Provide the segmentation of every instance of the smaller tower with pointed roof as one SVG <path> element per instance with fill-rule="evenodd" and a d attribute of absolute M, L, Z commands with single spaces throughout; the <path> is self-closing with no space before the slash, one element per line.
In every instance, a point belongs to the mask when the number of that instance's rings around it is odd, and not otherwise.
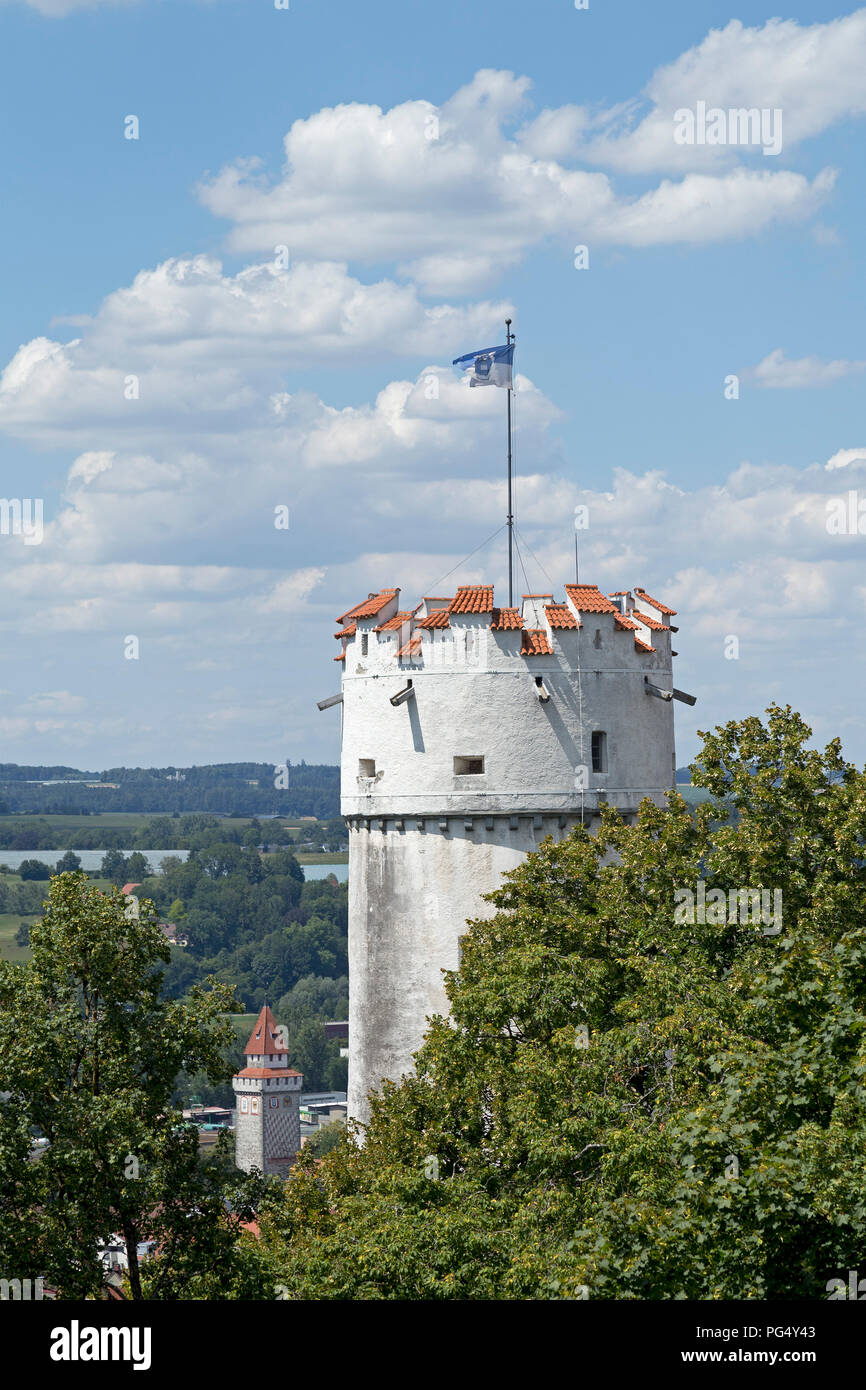
<path fill-rule="evenodd" d="M 283 1039 L 283 1030 L 277 1025 L 269 1005 L 264 1004 L 245 1049 L 246 1066 L 232 1078 L 236 1099 L 236 1165 L 247 1173 L 255 1168 L 266 1174 L 287 1175 L 300 1147 L 300 1125 L 299 1104 L 303 1077 L 301 1073 L 288 1067 L 288 1050 Z"/>

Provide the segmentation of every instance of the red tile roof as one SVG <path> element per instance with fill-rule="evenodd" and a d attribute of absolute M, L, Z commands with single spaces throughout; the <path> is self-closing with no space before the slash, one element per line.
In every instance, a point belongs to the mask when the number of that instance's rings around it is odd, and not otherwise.
<path fill-rule="evenodd" d="M 550 604 L 545 606 L 545 613 L 551 629 L 578 629 L 581 625 L 580 621 L 565 604 Z"/>
<path fill-rule="evenodd" d="M 281 1040 L 281 1035 L 277 1030 L 277 1025 L 269 1005 L 265 1004 L 262 1008 L 244 1051 L 245 1055 L 286 1054 L 288 1050 Z"/>
<path fill-rule="evenodd" d="M 422 602 L 441 602 L 450 603 L 452 599 L 448 596 L 422 596 Z"/>
<path fill-rule="evenodd" d="M 257 1079 L 293 1076 L 303 1076 L 301 1072 L 285 1067 L 246 1067 L 235 1074 L 239 1078 L 253 1078 Z"/>
<path fill-rule="evenodd" d="M 635 637 L 634 641 L 636 649 L 644 653 L 655 653 L 655 648 L 645 643 L 639 638 Z"/>
<path fill-rule="evenodd" d="M 645 590 L 635 585 L 635 594 L 664 614 L 672 616 L 676 616 L 676 611 L 647 594 Z"/>
<path fill-rule="evenodd" d="M 375 616 L 393 599 L 399 594 L 399 589 L 384 589 L 375 594 L 370 594 L 367 598 L 345 612 L 335 620 L 339 623 L 343 623 L 350 619 Z"/>
<path fill-rule="evenodd" d="M 334 638 L 348 638 L 356 634 L 356 624 L 352 623 L 351 625 L 340 630 L 334 634 Z"/>
<path fill-rule="evenodd" d="M 446 628 L 450 626 L 448 609 L 433 610 L 435 611 L 416 621 L 416 627 L 428 629 L 439 628 Z"/>
<path fill-rule="evenodd" d="M 380 632 L 399 629 L 402 625 L 410 620 L 413 615 L 411 611 L 402 611 L 397 613 L 391 618 L 376 628 L 375 632 Z"/>
<path fill-rule="evenodd" d="M 421 650 L 422 641 L 421 635 L 416 633 L 397 652 L 397 657 L 405 657 L 415 655 Z"/>
<path fill-rule="evenodd" d="M 524 594 L 522 599 L 553 598 L 553 593 L 531 593 L 529 594 Z"/>
<path fill-rule="evenodd" d="M 482 613 L 493 612 L 493 585 L 462 585 L 457 587 L 457 593 L 450 603 L 448 611 L 455 613 Z"/>
<path fill-rule="evenodd" d="M 553 655 L 553 649 L 546 631 L 542 629 L 525 629 L 522 633 L 521 655 Z"/>
<path fill-rule="evenodd" d="M 632 616 L 642 623 L 653 630 L 664 631 L 670 631 L 669 626 L 653 617 L 647 615 L 634 609 Z"/>
<path fill-rule="evenodd" d="M 345 651 L 332 659 L 337 662 L 341 662 L 345 661 L 346 657 Z"/>
<path fill-rule="evenodd" d="M 492 611 L 491 630 L 498 631 L 522 629 L 522 617 L 519 609 L 506 607 L 500 608 L 495 607 Z"/>
<path fill-rule="evenodd" d="M 579 611 L 617 613 L 618 609 L 607 596 L 601 593 L 596 585 L 578 584 L 570 584 L 565 586 L 566 592 L 574 605 Z"/>
<path fill-rule="evenodd" d="M 615 628 L 622 630 L 637 630 L 637 623 L 632 619 L 631 615 L 623 614 L 619 612 L 615 614 Z"/>

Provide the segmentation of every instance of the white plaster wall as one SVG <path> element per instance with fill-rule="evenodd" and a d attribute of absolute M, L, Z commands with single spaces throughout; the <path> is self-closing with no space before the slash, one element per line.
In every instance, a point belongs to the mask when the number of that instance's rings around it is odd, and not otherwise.
<path fill-rule="evenodd" d="M 670 653 L 642 654 L 635 649 L 632 632 L 613 631 L 611 615 L 599 615 L 600 647 L 596 647 L 591 615 L 584 631 L 555 633 L 553 657 L 520 657 L 520 632 L 493 633 L 476 627 L 467 657 L 463 654 L 464 631 L 456 630 L 457 654 L 447 640 L 432 643 L 432 660 L 425 645 L 423 664 L 362 660 L 351 665 L 343 681 L 342 811 L 343 815 L 426 814 L 442 809 L 574 808 L 575 769 L 591 766 L 591 732 L 607 732 L 608 771 L 587 776 L 590 790 L 603 790 L 624 809 L 633 809 L 644 795 L 658 796 L 673 783 L 673 706 L 646 694 L 644 677 L 664 688 L 671 687 Z M 456 755 L 482 755 L 486 762 L 483 776 L 456 777 L 453 760 Z M 415 695 L 401 706 L 392 706 L 389 699 L 407 684 L 412 679 Z M 360 759 L 375 760 L 375 780 L 359 779 Z M 541 676 L 552 698 L 544 704 L 536 696 L 535 676 Z M 450 634 L 426 634 L 424 644 Z M 667 634 L 654 634 L 668 644 Z"/>
<path fill-rule="evenodd" d="M 349 819 L 349 925 L 350 1021 L 348 1108 L 350 1116 L 367 1119 L 367 1091 L 410 1070 L 430 1015 L 447 1011 L 441 971 L 456 968 L 466 918 L 490 915 L 492 907 L 480 900 L 549 833 L 558 839 L 596 810 L 601 796 L 631 814 L 646 795 L 661 804 L 675 777 L 673 705 L 646 694 L 644 677 L 663 689 L 671 688 L 670 634 L 652 633 L 653 655 L 636 650 L 633 631 L 615 629 L 612 614 L 582 614 L 582 629 L 552 632 L 553 656 L 522 658 L 520 631 L 490 632 L 488 615 L 451 615 L 451 629 L 424 633 L 420 659 L 396 661 L 396 652 L 408 633 L 377 636 L 369 623 L 368 654 L 362 658 L 358 637 L 348 642 L 343 687 L 341 812 Z M 607 772 L 591 772 L 591 732 L 607 733 Z M 483 775 L 454 776 L 454 755 L 485 757 Z M 415 696 L 395 708 L 389 701 L 411 678 Z M 376 777 L 358 779 L 359 759 L 375 759 Z M 545 704 L 537 698 L 535 677 L 541 675 L 552 698 Z M 581 765 L 587 769 L 585 791 L 575 775 Z"/>
<path fill-rule="evenodd" d="M 387 1077 L 395 1080 L 412 1068 L 411 1054 L 420 1046 L 429 1016 L 448 1013 L 442 972 L 459 965 L 459 938 L 466 933 L 466 918 L 491 916 L 494 906 L 481 900 L 481 894 L 495 888 L 506 870 L 515 868 L 547 834 L 566 835 L 557 816 L 541 818 L 542 824 L 534 830 L 531 817 L 520 818 L 517 830 L 510 830 L 508 817 L 498 817 L 491 832 L 479 820 L 469 832 L 459 817 L 443 832 L 434 818 L 424 831 L 350 827 L 349 878 L 349 961 L 350 981 L 348 1115 L 367 1121 L 367 1093 Z"/>

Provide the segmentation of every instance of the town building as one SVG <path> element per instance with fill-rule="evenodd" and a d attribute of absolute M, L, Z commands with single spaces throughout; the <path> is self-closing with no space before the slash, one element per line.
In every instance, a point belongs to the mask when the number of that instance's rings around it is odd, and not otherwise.
<path fill-rule="evenodd" d="M 261 1011 L 245 1048 L 246 1066 L 232 1078 L 236 1099 L 235 1137 L 237 1166 L 247 1172 L 257 1169 L 264 1174 L 287 1175 L 300 1148 L 299 1104 L 303 1075 L 288 1067 L 288 1053 L 283 1037 L 269 1006 L 265 1005 Z"/>

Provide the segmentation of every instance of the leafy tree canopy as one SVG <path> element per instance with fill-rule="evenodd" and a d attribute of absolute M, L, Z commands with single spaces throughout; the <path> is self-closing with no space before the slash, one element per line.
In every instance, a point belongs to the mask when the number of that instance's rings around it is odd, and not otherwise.
<path fill-rule="evenodd" d="M 218 985 L 194 986 L 185 1000 L 161 1000 L 161 965 L 169 954 L 151 903 L 141 901 L 137 918 L 116 888 L 106 895 L 89 886 L 84 874 L 70 872 L 52 880 L 46 914 L 30 931 L 31 959 L 25 964 L 0 963 L 0 1091 L 8 1093 L 0 1108 L 0 1265 L 6 1278 L 43 1277 L 68 1299 L 95 1295 L 103 1282 L 96 1244 L 120 1232 L 130 1260 L 131 1297 L 185 1298 L 190 1282 L 201 1269 L 231 1282 L 239 1224 L 253 1194 L 238 1174 L 229 1215 L 219 1169 L 198 1165 L 196 1133 L 185 1128 L 170 1102 L 175 1078 L 181 1068 L 204 1072 L 213 1082 L 225 1076 L 223 1052 L 234 1032 L 223 1012 L 234 1007 L 231 989 Z M 155 1240 L 158 1254 L 142 1274 L 136 1258 L 138 1243 Z M 34 1132 L 49 1140 L 38 1161 L 31 1161 L 30 1140 Z"/>
<path fill-rule="evenodd" d="M 291 1297 L 318 1299 L 826 1298 L 827 1281 L 861 1262 L 866 1236 L 866 867 L 866 775 L 843 761 L 838 739 L 819 752 L 807 747 L 811 732 L 792 709 L 772 706 L 765 722 L 755 717 L 707 733 L 693 776 L 714 798 L 693 811 L 673 792 L 665 809 L 644 802 L 637 825 L 626 825 L 609 809 L 595 838 L 580 829 L 561 843 L 546 842 L 490 894 L 493 916 L 470 923 L 459 971 L 446 979 L 452 1017 L 432 1020 L 413 1075 L 375 1097 L 363 1144 L 344 1142 L 323 1157 L 303 1150 L 294 1176 L 269 1203 L 257 1258 L 263 1285 L 282 1283 Z M 765 890 L 771 907 L 757 922 L 741 890 Z"/>

